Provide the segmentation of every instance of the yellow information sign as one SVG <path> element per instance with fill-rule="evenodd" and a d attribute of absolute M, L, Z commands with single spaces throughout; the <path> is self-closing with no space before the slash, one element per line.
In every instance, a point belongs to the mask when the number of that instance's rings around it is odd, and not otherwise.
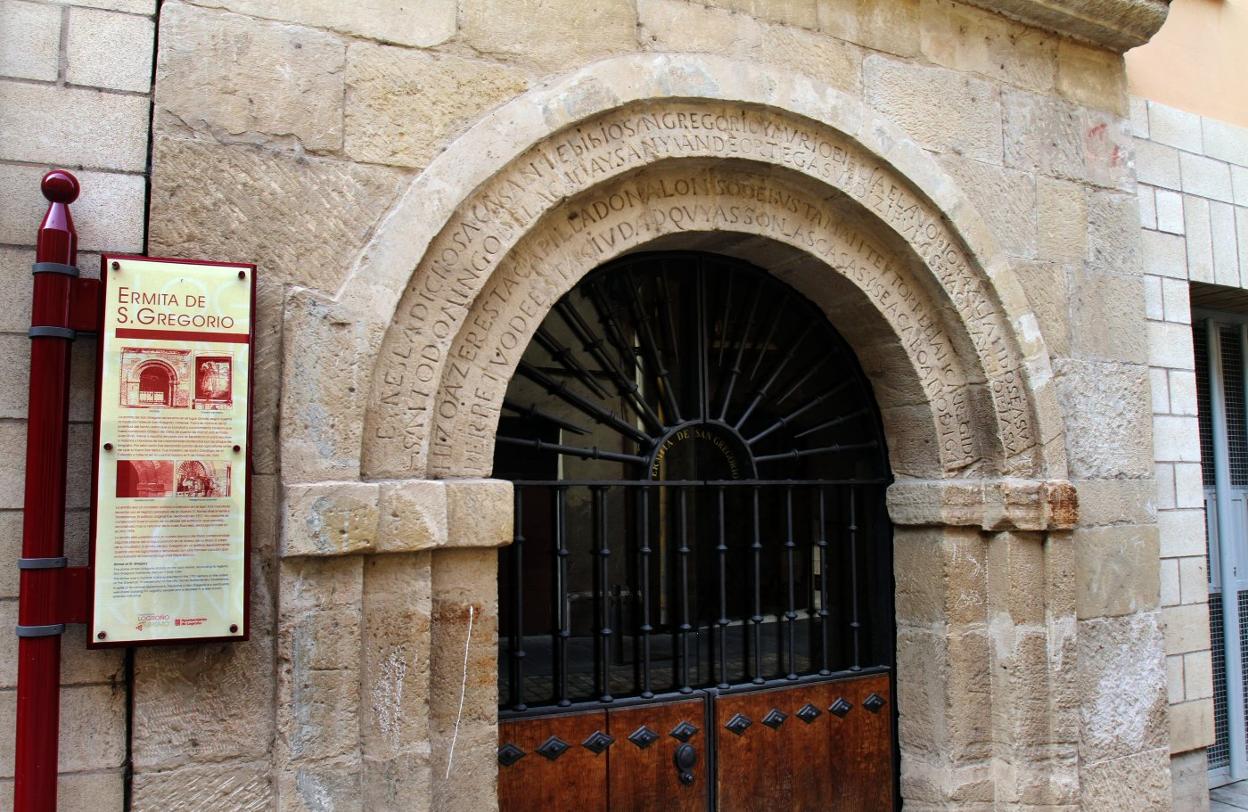
<path fill-rule="evenodd" d="M 97 647 L 211 639 L 242 640 L 248 637 L 248 502 L 250 386 L 255 266 L 126 256 L 103 256 L 97 397 L 92 549 L 92 589 L 89 645 Z"/>

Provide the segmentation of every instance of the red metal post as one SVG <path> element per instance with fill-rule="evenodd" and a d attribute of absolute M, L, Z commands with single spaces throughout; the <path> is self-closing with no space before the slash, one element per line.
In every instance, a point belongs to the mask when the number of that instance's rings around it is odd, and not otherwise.
<path fill-rule="evenodd" d="M 68 171 L 52 170 L 42 180 L 42 193 L 51 202 L 38 231 L 32 307 L 31 352 L 23 535 L 18 616 L 18 659 L 14 807 L 19 812 L 51 812 L 56 809 L 61 635 L 64 629 L 60 590 L 64 561 L 64 520 L 68 432 L 68 411 L 71 329 L 71 302 L 75 285 L 77 237 L 68 206 L 79 194 L 78 180 Z"/>

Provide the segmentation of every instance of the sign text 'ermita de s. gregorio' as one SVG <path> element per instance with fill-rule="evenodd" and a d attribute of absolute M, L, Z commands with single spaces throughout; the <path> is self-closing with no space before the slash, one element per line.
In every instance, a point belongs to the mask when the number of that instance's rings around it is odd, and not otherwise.
<path fill-rule="evenodd" d="M 93 512 L 90 641 L 92 647 L 214 639 L 241 640 L 248 636 L 248 474 L 255 265 L 104 255 L 103 260 L 97 398 Z"/>

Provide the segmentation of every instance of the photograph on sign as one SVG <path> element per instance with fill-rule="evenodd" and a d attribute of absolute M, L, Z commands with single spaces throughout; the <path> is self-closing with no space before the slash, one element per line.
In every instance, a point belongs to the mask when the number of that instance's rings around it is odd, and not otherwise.
<path fill-rule="evenodd" d="M 214 639 L 245 640 L 248 632 L 248 471 L 251 356 L 254 302 L 254 266 L 108 255 L 104 256 L 94 482 L 90 645 L 95 647 Z"/>

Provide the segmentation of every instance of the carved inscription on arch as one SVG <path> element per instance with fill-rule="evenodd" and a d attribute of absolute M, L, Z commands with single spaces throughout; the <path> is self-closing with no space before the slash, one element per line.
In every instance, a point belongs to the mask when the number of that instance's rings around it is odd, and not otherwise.
<path fill-rule="evenodd" d="M 843 136 L 815 123 L 777 112 L 722 103 L 639 105 L 615 111 L 535 145 L 465 200 L 425 254 L 401 300 L 378 361 L 367 428 L 372 438 L 370 472 L 397 475 L 421 470 L 431 447 L 449 444 L 444 402 L 433 403 L 440 384 L 462 378 L 464 358 L 450 358 L 453 341 L 486 283 L 522 239 L 531 236 L 535 244 L 513 266 L 565 283 L 569 275 L 587 270 L 567 256 L 570 244 L 587 256 L 612 252 L 613 242 L 633 239 L 626 232 L 646 223 L 622 222 L 603 227 L 617 213 L 612 206 L 652 206 L 657 226 L 681 229 L 686 211 L 650 205 L 656 194 L 679 194 L 679 189 L 632 191 L 633 198 L 596 197 L 575 219 L 534 228 L 561 202 L 639 168 L 678 159 L 732 159 L 785 167 L 847 193 L 907 241 L 945 290 L 975 348 L 996 408 L 1004 454 L 1013 457 L 1036 446 L 1029 403 L 1019 370 L 1021 366 L 996 299 L 937 210 L 918 197 L 894 171 Z M 740 227 L 727 211 L 708 227 L 729 230 Z M 823 211 L 818 201 L 807 201 L 813 212 L 788 211 L 793 219 Z M 927 325 L 917 324 L 908 332 L 921 346 Z M 750 194 L 745 189 L 714 191 L 737 200 Z M 780 201 L 767 201 L 767 209 L 791 205 Z"/>
<path fill-rule="evenodd" d="M 490 468 L 498 410 L 515 367 L 548 308 L 585 273 L 616 255 L 664 235 L 682 232 L 731 231 L 773 238 L 814 255 L 859 287 L 893 327 L 932 406 L 942 463 L 947 470 L 961 470 L 979 458 L 966 397 L 966 378 L 953 345 L 926 294 L 908 276 L 907 263 L 840 218 L 829 217 L 820 199 L 779 177 L 733 168 L 686 169 L 670 164 L 601 186 L 550 214 L 538 230 L 514 250 L 482 290 L 450 354 L 435 411 L 439 421 L 429 451 L 429 467 L 434 474 L 486 474 Z"/>

